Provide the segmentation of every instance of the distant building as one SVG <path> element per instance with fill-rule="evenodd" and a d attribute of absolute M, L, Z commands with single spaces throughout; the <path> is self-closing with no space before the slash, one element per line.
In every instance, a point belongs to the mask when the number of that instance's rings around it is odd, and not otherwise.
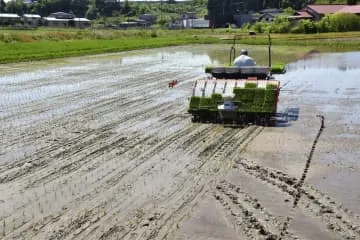
<path fill-rule="evenodd" d="M 335 4 L 319 4 L 317 5 L 307 5 L 304 9 L 304 11 L 308 12 L 313 18 L 315 20 L 319 20 L 324 16 L 327 14 L 342 13 L 351 13 L 355 14 L 360 15 L 360 5 L 355 5 Z"/>
<path fill-rule="evenodd" d="M 210 22 L 209 20 L 201 19 L 185 19 L 187 20 L 183 20 L 183 27 L 186 28 L 209 28 L 210 26 Z"/>
<path fill-rule="evenodd" d="M 352 13 L 358 15 L 360 15 L 360 4 L 358 5 L 350 5 L 346 6 L 338 11 L 340 13 Z"/>
<path fill-rule="evenodd" d="M 197 17 L 196 18 L 196 13 L 194 12 L 184 12 L 186 13 L 182 13 L 180 16 L 180 19 L 183 20 L 192 19 L 196 19 Z"/>
<path fill-rule="evenodd" d="M 19 15 L 15 14 L 4 13 L 0 13 L 0 25 L 4 26 L 15 25 L 20 22 L 21 19 Z"/>
<path fill-rule="evenodd" d="M 261 21 L 269 23 L 270 22 L 274 21 L 274 19 L 282 14 L 281 12 L 277 12 L 275 13 L 265 13 L 260 16 L 258 20 Z"/>
<path fill-rule="evenodd" d="M 157 20 L 157 17 L 151 14 L 141 14 L 139 17 L 139 19 L 144 20 L 150 23 L 151 24 L 155 24 Z"/>
<path fill-rule="evenodd" d="M 302 19 L 307 20 L 313 20 L 313 18 L 308 12 L 304 11 L 297 11 L 294 15 L 290 16 L 287 16 L 287 19 L 292 22 L 294 22 L 302 20 Z"/>
<path fill-rule="evenodd" d="M 59 12 L 54 12 L 56 13 L 52 13 L 47 17 L 51 18 L 62 19 L 71 19 L 75 18 L 75 15 L 71 13 Z"/>
<path fill-rule="evenodd" d="M 335 4 L 318 4 L 314 5 L 308 5 L 303 9 L 301 11 L 297 11 L 293 16 L 288 17 L 289 20 L 310 19 L 317 21 L 321 19 L 323 17 L 328 14 L 343 13 L 351 13 L 355 14 L 360 15 L 360 5 L 355 5 Z"/>
<path fill-rule="evenodd" d="M 92 22 L 88 19 L 84 18 L 76 18 L 74 14 L 61 12 L 57 12 L 49 15 L 48 17 L 44 17 L 44 25 L 50 27 L 66 27 L 85 28 L 90 27 L 91 23 Z"/>
<path fill-rule="evenodd" d="M 24 13 L 23 18 L 24 25 L 35 27 L 39 25 L 41 18 L 41 16 L 40 15 L 32 14 L 25 14 Z"/>
<path fill-rule="evenodd" d="M 150 26 L 151 24 L 151 23 L 142 19 L 129 19 L 125 22 L 121 22 L 118 27 L 125 29 L 132 28 L 146 28 Z"/>

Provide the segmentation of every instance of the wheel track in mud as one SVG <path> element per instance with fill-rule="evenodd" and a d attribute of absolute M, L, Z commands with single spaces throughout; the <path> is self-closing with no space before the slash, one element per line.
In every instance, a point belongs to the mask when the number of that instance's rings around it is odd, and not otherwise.
<path fill-rule="evenodd" d="M 104 114 L 109 113 L 114 110 L 112 109 L 103 108 L 114 103 L 116 103 L 119 98 L 119 100 L 124 100 L 128 97 L 132 96 L 132 95 L 136 89 L 140 90 L 145 88 L 147 92 L 150 91 L 159 89 L 158 83 L 162 83 L 165 87 L 166 78 L 160 82 L 159 81 L 150 84 L 151 88 L 147 89 L 146 86 L 149 84 L 144 84 L 150 80 L 145 78 L 144 80 L 134 83 L 128 84 L 131 86 L 135 85 L 138 88 L 133 89 L 126 95 L 122 95 L 118 98 L 106 100 L 101 100 L 96 103 L 90 105 L 83 109 L 79 109 L 74 113 L 66 115 L 66 118 L 62 117 L 56 120 L 57 122 L 62 121 L 69 117 L 81 116 L 83 119 L 92 117 L 96 116 L 92 113 L 95 112 L 99 115 L 103 115 Z M 21 135 L 19 136 L 11 142 L 8 143 L 8 145 L 12 145 L 13 142 L 17 142 L 21 140 L 25 141 L 23 140 L 39 137 L 29 134 L 33 131 L 29 131 L 35 126 L 32 127 L 23 131 L 27 133 L 26 135 Z M 144 101 L 149 100 L 154 96 L 149 96 L 146 98 L 138 99 L 132 100 L 132 99 L 125 101 L 120 101 L 120 106 L 129 107 L 139 107 L 137 106 L 132 106 L 128 104 L 139 102 L 140 99 L 144 104 L 143 100 Z M 180 73 L 175 76 L 179 81 L 183 81 L 180 79 L 187 79 L 192 74 L 186 75 Z M 93 97 L 93 93 L 89 94 L 84 93 L 81 93 L 78 97 L 83 98 L 85 94 L 88 98 Z M 69 100 L 68 95 L 62 99 L 62 102 Z M 33 109 L 36 105 L 34 106 L 27 106 L 24 108 L 29 108 Z M 58 107 L 59 100 L 58 102 L 57 100 L 54 106 Z M 42 107 L 40 111 L 46 111 Z M 156 75 L 153 79 L 158 79 Z M 121 82 L 119 86 L 123 87 Z M 72 101 L 76 101 L 76 99 L 72 99 Z M 34 113 L 38 113 L 35 109 Z M 88 89 L 82 90 L 87 91 Z M 19 107 L 16 108 L 19 109 Z"/>
<path fill-rule="evenodd" d="M 50 158 L 58 158 L 64 161 L 66 156 L 73 158 L 75 158 L 72 164 L 79 165 L 78 159 L 76 158 L 76 154 L 95 147 L 93 153 L 98 151 L 107 147 L 106 145 L 104 146 L 97 147 L 98 141 L 102 139 L 111 137 L 114 140 L 109 142 L 109 145 L 115 145 L 116 148 L 116 143 L 120 143 L 122 138 L 125 137 L 121 135 L 117 136 L 112 136 L 107 132 L 115 126 L 123 122 L 122 121 L 114 123 L 102 127 L 102 128 L 91 131 L 86 133 L 86 135 L 80 135 L 65 144 L 72 147 L 60 152 L 56 152 L 51 155 L 48 153 L 51 153 L 51 149 L 42 154 L 36 154 L 36 159 L 26 159 L 34 163 L 38 158 L 38 160 Z M 30 171 L 26 171 L 24 172 L 20 172 L 20 174 L 8 178 L 4 177 L 2 179 L 2 183 L 10 182 L 16 179 L 16 177 L 20 177 L 25 174 L 30 174 Z M 50 172 L 46 172 L 45 164 L 38 164 L 37 167 L 44 168 L 44 170 L 47 174 Z M 30 185 L 26 183 L 27 187 L 35 186 L 33 181 Z M 50 175 L 58 170 L 52 170 L 49 175 Z M 69 165 L 67 161 L 65 168 L 69 168 Z M 158 111 L 162 112 L 162 109 L 154 108 Z M 136 143 L 140 143 L 144 140 L 140 139 Z M 40 182 L 41 179 L 37 179 L 36 182 Z M 132 138 L 131 138 L 126 141 L 132 141 Z M 86 156 L 82 158 L 86 161 Z M 58 149 L 55 145 L 54 150 Z M 138 138 L 138 136 L 134 136 L 133 138 Z M 34 173 L 36 169 L 32 169 Z M 41 172 L 37 171 L 36 173 L 38 174 Z M 6 176 L 6 172 L 2 174 Z M 23 181 L 28 181 L 28 178 Z M 75 143 L 80 142 L 79 145 Z M 59 166 L 62 168 L 65 166 Z M 133 118 L 132 116 L 128 118 Z M 132 144 L 133 146 L 137 144 Z M 86 155 L 91 155 L 91 153 Z M 42 180 L 46 179 L 44 177 Z"/>
<path fill-rule="evenodd" d="M 57 145 L 53 145 L 49 146 L 49 149 L 43 149 L 45 151 L 34 154 L 33 159 L 26 158 L 25 161 L 30 162 L 36 166 L 43 168 L 48 162 L 46 161 L 53 161 L 52 157 L 53 158 L 58 158 L 64 155 L 70 155 L 75 153 L 82 149 L 86 150 L 85 147 L 93 146 L 98 144 L 98 141 L 108 135 L 107 131 L 111 130 L 111 129 L 120 124 L 122 124 L 129 120 L 137 119 L 136 117 L 141 118 L 137 120 L 147 117 L 142 115 L 146 113 L 151 114 L 156 114 L 156 112 L 160 112 L 164 109 L 168 108 L 172 103 L 166 105 L 159 109 L 159 107 L 157 106 L 144 110 L 130 114 L 124 117 L 118 121 L 107 124 L 100 128 L 89 131 L 74 138 L 62 143 Z M 26 174 L 34 173 L 28 171 L 24 172 L 20 172 L 12 177 L 7 177 L 6 172 L 2 173 L 0 171 L 0 183 L 6 183 L 11 181 Z M 71 146 L 70 148 L 62 151 L 59 147 L 66 145 Z M 88 142 L 83 140 L 89 138 Z M 15 164 L 17 165 L 20 163 L 14 163 L 11 165 Z M 95 136 L 94 139 L 90 137 Z M 81 144 L 77 144 L 78 141 Z M 21 162 L 25 162 L 21 160 Z M 33 169 L 34 171 L 37 169 Z"/>
<path fill-rule="evenodd" d="M 311 161 L 318 141 L 325 127 L 324 124 L 324 120 L 325 120 L 324 116 L 318 116 L 321 120 L 321 125 L 319 130 L 312 145 L 312 147 L 309 155 L 303 172 L 301 177 L 299 181 L 295 186 L 296 190 L 296 193 L 290 215 L 287 217 L 283 225 L 283 226 L 280 239 L 284 236 L 289 226 L 291 220 L 291 216 L 295 214 L 295 209 L 297 206 L 301 197 L 302 193 L 302 189 L 301 189 L 303 185 L 309 169 L 310 167 Z"/>
<path fill-rule="evenodd" d="M 222 179 L 216 186 L 213 196 L 223 207 L 228 217 L 235 227 L 240 235 L 245 234 L 248 239 L 263 239 L 274 240 L 279 238 L 282 226 L 282 221 L 264 209 L 260 201 L 249 194 L 241 190 L 242 189 Z M 287 239 L 296 239 L 295 237 L 288 233 Z"/>
<path fill-rule="evenodd" d="M 208 185 L 210 185 L 216 177 L 205 179 L 204 175 L 210 176 L 215 174 L 219 174 L 225 170 L 227 164 L 228 169 L 231 164 L 229 163 L 231 158 L 239 152 L 235 151 L 238 147 L 247 146 L 246 141 L 253 135 L 259 134 L 258 127 L 252 127 L 237 131 L 232 129 L 225 133 L 222 138 L 217 140 L 217 144 L 211 151 L 210 157 L 199 154 L 201 161 L 196 167 L 197 173 L 189 178 L 187 177 L 185 182 L 181 184 L 180 188 L 174 190 L 174 192 L 161 202 L 160 206 L 149 214 L 146 219 L 151 219 L 151 221 L 143 220 L 147 223 L 141 222 L 136 228 L 136 229 L 125 234 L 124 239 L 167 239 L 168 237 L 176 228 L 177 223 L 181 221 L 196 203 L 201 198 L 205 192 L 209 191 Z M 167 213 L 160 213 L 162 209 L 168 209 Z M 228 156 L 230 158 L 225 161 Z M 200 142 L 203 140 L 200 137 Z M 137 236 L 134 238 L 134 233 Z"/>
<path fill-rule="evenodd" d="M 360 237 L 360 222 L 359 217 L 349 211 L 338 204 L 328 196 L 311 186 L 304 185 L 301 190 L 301 194 L 306 198 L 298 202 L 300 209 L 314 217 L 320 219 L 325 228 L 333 232 L 338 236 L 345 239 L 356 239 Z M 278 170 L 270 169 L 245 159 L 236 160 L 236 164 L 239 168 L 239 171 L 246 173 L 251 176 L 262 181 L 270 186 L 274 186 L 287 195 L 295 199 L 297 195 L 297 190 L 296 185 L 299 180 L 289 175 Z M 288 233 L 286 230 L 284 234 Z"/>
<path fill-rule="evenodd" d="M 106 179 L 106 184 L 110 187 L 112 187 L 126 175 L 131 174 L 132 170 L 133 170 L 140 165 L 147 159 L 156 152 L 160 149 L 164 149 L 165 148 L 169 145 L 174 143 L 175 141 L 181 137 L 184 137 L 184 134 L 175 134 L 175 136 L 172 136 L 171 139 L 164 139 L 164 141 L 159 143 L 157 148 L 154 149 L 149 152 L 145 155 L 144 155 L 139 158 L 140 162 L 137 162 L 135 165 L 131 166 L 127 169 L 121 170 L 120 174 L 116 173 L 112 174 L 114 177 L 107 180 Z M 196 128 L 194 127 L 190 127 L 186 129 L 181 131 L 181 132 L 186 133 L 184 132 L 189 132 L 194 129 Z M 90 199 L 92 195 L 96 195 L 96 193 L 93 193 L 93 194 L 83 197 L 82 200 L 83 201 L 87 199 Z M 101 187 L 102 190 L 106 189 L 106 187 L 102 186 Z M 48 218 L 48 221 L 51 221 L 51 218 Z M 130 166 L 133 163 L 129 163 Z M 62 215 L 58 216 L 56 217 L 58 218 Z M 96 188 L 98 187 L 94 186 L 96 190 Z M 83 218 L 83 216 L 80 217 Z"/>
<path fill-rule="evenodd" d="M 112 125 L 107 125 L 98 129 L 88 132 L 87 132 L 85 136 L 83 134 L 67 142 L 66 144 L 69 145 L 90 136 L 93 134 L 100 134 L 97 136 L 95 136 L 95 139 L 91 139 L 83 145 L 87 146 L 92 143 L 96 143 L 97 139 L 96 138 L 100 139 L 107 135 L 108 135 L 107 131 L 112 129 L 114 126 L 124 122 L 124 119 L 122 119 L 118 122 L 110 124 Z M 125 121 L 131 120 L 132 121 L 140 120 L 146 118 L 146 116 L 140 116 L 145 113 L 150 114 L 155 114 L 160 113 L 163 109 L 156 106 L 151 109 L 157 111 L 153 113 L 147 109 L 134 114 L 131 114 L 125 118 Z M 66 151 L 67 155 L 71 155 L 79 151 L 76 149 L 82 148 L 83 151 L 85 149 L 76 145 L 73 151 L 67 152 Z M 38 159 L 46 158 L 46 154 L 51 151 L 51 149 L 42 154 L 38 154 Z M 29 186 L 33 187 L 36 182 L 43 182 L 46 177 L 42 179 L 38 179 Z M 6 181 L 2 180 L 4 182 L 9 182 L 16 179 L 16 178 L 21 176 L 21 174 L 14 178 L 6 179 Z M 109 144 L 116 148 L 118 142 L 115 137 L 115 142 Z M 65 171 L 67 172 L 71 171 L 69 165 L 65 165 L 63 169 L 70 169 Z M 131 145 L 134 146 L 142 142 L 139 141 L 135 144 Z M 56 155 L 63 155 L 64 153 L 59 153 Z M 11 165 L 15 166 L 19 163 L 11 164 Z M 167 122 L 171 125 L 171 120 Z M 140 105 L 145 103 L 143 102 L 138 104 Z M 169 106 L 163 106 L 164 109 Z M 5 168 L 11 168 L 9 165 Z M 138 115 L 139 119 L 135 119 Z M 76 165 L 80 165 L 77 162 Z M 177 119 L 175 117 L 173 120 Z M 101 148 L 100 151 L 101 153 Z M 28 160 L 30 159 L 25 159 Z"/>
<path fill-rule="evenodd" d="M 106 103 L 101 102 L 101 104 L 94 109 L 92 109 L 86 108 L 83 113 L 79 112 L 75 113 L 75 116 L 80 115 L 80 113 L 83 118 L 87 118 L 90 116 L 86 116 L 86 112 L 90 115 L 94 115 L 94 110 L 98 110 L 96 111 L 98 115 L 103 115 L 103 114 L 112 112 L 113 110 L 112 108 L 108 108 L 99 113 L 99 110 L 104 109 L 105 106 L 111 106 L 111 104 L 116 102 L 116 100 L 110 100 L 110 102 L 104 102 Z M 158 111 L 154 113 L 149 112 L 152 110 L 157 110 L 158 106 L 154 106 L 152 109 L 148 109 L 140 111 L 140 112 L 130 114 L 127 116 L 120 119 L 122 120 L 113 124 L 120 124 L 126 122 L 124 121 L 132 120 L 132 121 L 136 120 L 136 117 L 147 112 L 147 114 L 156 114 L 160 111 Z M 23 162 L 23 159 L 13 162 L 6 166 L 2 166 L 2 170 L 4 168 L 11 168 L 17 166 Z M 71 140 L 66 143 L 61 143 L 62 145 L 66 145 L 70 144 L 70 143 L 86 137 L 90 134 L 92 134 L 91 130 L 86 136 L 81 135 L 74 139 L 74 141 Z M 134 104 L 139 103 L 136 105 L 131 106 L 137 108 L 138 107 L 144 104 L 144 102 L 139 102 L 138 100 L 134 100 Z M 101 127 L 100 132 L 107 128 L 111 129 L 112 125 L 108 125 L 102 128 Z M 28 138 L 34 138 L 38 137 L 33 135 L 26 133 L 28 134 L 26 134 Z M 128 107 L 130 106 L 126 103 L 123 103 L 120 105 Z M 47 152 L 52 151 L 52 149 L 45 149 L 42 151 Z M 166 106 L 170 106 L 171 104 L 170 102 L 168 105 L 162 106 L 160 107 L 166 109 Z M 25 137 L 24 136 L 20 136 L 16 141 L 20 139 L 24 139 Z M 57 145 L 53 145 L 49 147 L 56 148 L 59 144 Z M 40 152 L 40 157 L 38 158 L 42 158 L 44 157 Z M 151 96 L 146 99 L 151 100 Z M 28 131 L 23 131 L 26 132 Z"/>

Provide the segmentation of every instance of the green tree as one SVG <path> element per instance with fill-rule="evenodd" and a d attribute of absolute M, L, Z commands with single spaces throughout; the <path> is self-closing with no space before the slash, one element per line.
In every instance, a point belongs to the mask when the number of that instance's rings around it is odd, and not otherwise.
<path fill-rule="evenodd" d="M 89 6 L 85 15 L 87 17 L 85 18 L 92 19 L 90 20 L 96 19 L 97 16 L 99 12 L 95 5 L 89 5 Z"/>
<path fill-rule="evenodd" d="M 123 9 L 122 10 L 123 13 L 126 14 L 130 12 L 131 10 L 130 4 L 128 0 L 125 0 Z"/>
<path fill-rule="evenodd" d="M 348 13 L 337 13 L 330 16 L 329 15 L 329 20 L 332 32 L 333 31 L 341 32 L 348 31 L 356 31 L 360 30 L 360 17 L 354 14 Z"/>
<path fill-rule="evenodd" d="M 15 13 L 19 15 L 23 15 L 27 10 L 27 7 L 23 1 L 24 0 L 14 0 L 7 2 L 6 7 L 6 12 L 11 13 Z"/>
<path fill-rule="evenodd" d="M 88 9 L 88 4 L 89 4 L 88 0 L 71 0 L 71 9 L 75 15 L 79 17 L 83 17 L 85 16 Z"/>
<path fill-rule="evenodd" d="M 346 1 L 348 5 L 356 5 L 357 4 L 357 0 L 348 0 Z"/>
<path fill-rule="evenodd" d="M 4 0 L 0 0 L 0 12 L 5 12 L 6 6 L 6 2 L 5 4 Z"/>

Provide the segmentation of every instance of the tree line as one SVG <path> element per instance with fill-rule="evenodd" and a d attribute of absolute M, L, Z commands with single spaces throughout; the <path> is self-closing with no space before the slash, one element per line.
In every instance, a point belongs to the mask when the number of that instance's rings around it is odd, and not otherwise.
<path fill-rule="evenodd" d="M 72 13 L 78 17 L 86 17 L 90 19 L 97 19 L 105 17 L 116 17 L 123 16 L 127 17 L 138 16 L 139 14 L 150 13 L 157 16 L 174 16 L 187 11 L 195 11 L 202 14 L 199 15 L 205 15 L 206 13 L 207 0 L 194 0 L 190 2 L 175 2 L 175 0 L 164 0 L 160 3 L 152 3 L 130 2 L 127 0 L 123 1 L 113 0 L 37 0 L 30 4 L 25 4 L 23 0 L 11 0 L 5 3 L 5 0 L 0 0 L 0 13 L 17 13 L 18 15 L 22 15 L 26 13 L 34 14 L 38 14 L 44 17 L 52 13 L 60 11 Z"/>

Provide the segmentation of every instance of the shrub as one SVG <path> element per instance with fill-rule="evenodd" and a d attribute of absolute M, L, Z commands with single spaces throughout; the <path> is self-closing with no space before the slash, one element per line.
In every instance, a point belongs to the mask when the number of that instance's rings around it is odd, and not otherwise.
<path fill-rule="evenodd" d="M 332 31 L 342 32 L 347 31 L 355 31 L 360 30 L 360 17 L 354 14 L 348 13 L 337 13 L 328 17 L 330 26 Z"/>
<path fill-rule="evenodd" d="M 154 38 L 158 37 L 157 32 L 155 29 L 152 29 L 151 33 L 151 37 Z"/>
<path fill-rule="evenodd" d="M 263 33 L 267 30 L 267 26 L 266 23 L 262 22 L 257 22 L 253 25 L 253 29 L 257 32 L 259 33 Z"/>
<path fill-rule="evenodd" d="M 303 30 L 303 33 L 317 33 L 317 30 L 316 25 L 313 21 L 309 20 L 300 20 L 299 25 Z"/>
<path fill-rule="evenodd" d="M 16 33 L 18 34 L 14 34 L 13 39 L 20 42 L 33 42 L 34 40 L 31 35 L 24 33 Z"/>

